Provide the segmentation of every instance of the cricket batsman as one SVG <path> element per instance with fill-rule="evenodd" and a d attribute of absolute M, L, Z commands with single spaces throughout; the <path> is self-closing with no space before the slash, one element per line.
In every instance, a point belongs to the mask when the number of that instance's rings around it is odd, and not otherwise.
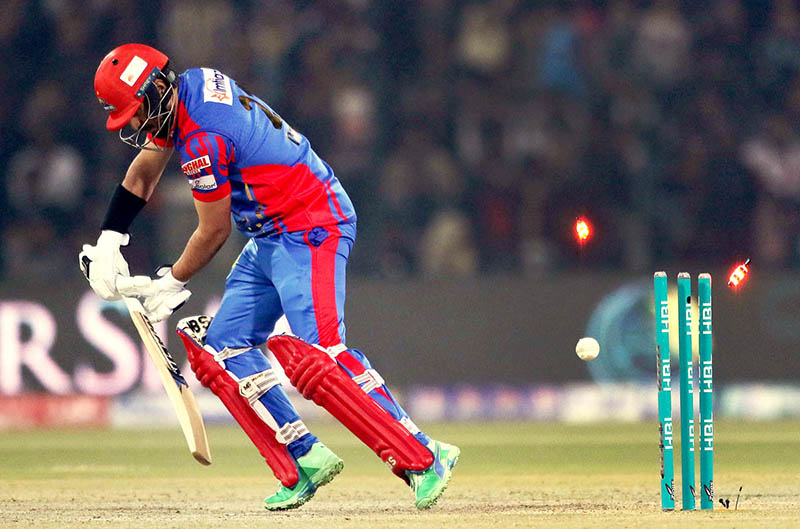
<path fill-rule="evenodd" d="M 94 79 L 95 95 L 109 114 L 105 125 L 125 142 L 139 149 L 111 200 L 96 244 L 84 245 L 79 264 L 94 291 L 106 301 L 132 295 L 141 299 L 147 315 L 153 321 L 165 320 L 191 296 L 186 282 L 212 259 L 231 233 L 231 219 L 248 240 L 226 279 L 222 303 L 213 319 L 203 316 L 182 319 L 177 330 L 187 350 L 188 360 L 199 381 L 217 395 L 251 439 L 281 484 L 278 491 L 264 500 L 267 510 L 299 508 L 343 469 L 343 461 L 312 434 L 293 407 L 261 346 L 265 342 L 299 392 L 326 409 L 377 454 L 413 491 L 418 509 L 430 508 L 444 492 L 460 453 L 458 447 L 430 439 L 410 419 L 362 352 L 345 345 L 345 269 L 356 234 L 356 212 L 331 167 L 314 152 L 308 140 L 285 122 L 268 104 L 214 68 L 192 68 L 178 75 L 164 53 L 143 44 L 125 44 L 111 51 L 100 63 Z M 131 276 L 120 248 L 128 243 L 128 228 L 156 187 L 174 150 L 194 199 L 198 224 L 173 266 L 159 268 L 155 277 Z M 285 314 L 294 334 L 268 338 L 281 314 Z"/>

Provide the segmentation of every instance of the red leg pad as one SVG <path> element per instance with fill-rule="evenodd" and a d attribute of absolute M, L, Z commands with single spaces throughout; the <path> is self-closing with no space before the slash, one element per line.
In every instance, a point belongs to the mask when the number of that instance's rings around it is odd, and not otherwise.
<path fill-rule="evenodd" d="M 269 339 L 267 343 L 268 348 L 280 363 L 291 382 L 304 397 L 323 407 L 377 454 L 398 476 L 405 480 L 405 470 L 419 471 L 429 467 L 433 461 L 433 455 L 406 428 L 363 391 L 327 353 L 293 336 L 279 335 Z"/>
<path fill-rule="evenodd" d="M 277 441 L 274 431 L 260 419 L 247 400 L 240 395 L 238 383 L 218 364 L 211 353 L 203 348 L 191 337 L 179 328 L 177 332 L 185 347 L 190 365 L 201 384 L 211 390 L 223 403 L 257 448 L 278 480 L 287 487 L 293 487 L 298 481 L 298 472 L 294 461 L 285 446 Z"/>

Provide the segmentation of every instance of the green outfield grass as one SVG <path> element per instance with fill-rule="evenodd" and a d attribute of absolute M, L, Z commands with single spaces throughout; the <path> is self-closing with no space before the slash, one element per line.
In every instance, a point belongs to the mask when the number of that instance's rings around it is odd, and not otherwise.
<path fill-rule="evenodd" d="M 232 427 L 215 427 L 208 430 L 214 461 L 212 467 L 203 467 L 192 460 L 177 429 L 150 431 L 45 431 L 0 433 L 0 527 L 71 528 L 131 527 L 140 528 L 233 528 L 258 527 L 309 528 L 490 528 L 521 527 L 574 528 L 650 528 L 667 529 L 697 526 L 708 528 L 797 528 L 800 524 L 800 422 L 742 423 L 723 422 L 716 425 L 716 496 L 732 499 L 730 511 L 717 504 L 714 512 L 660 512 L 657 427 L 654 423 L 583 425 L 509 423 L 426 424 L 426 432 L 462 447 L 462 456 L 447 492 L 431 511 L 417 512 L 410 490 L 387 470 L 372 453 L 336 424 L 316 426 L 314 431 L 347 462 L 343 473 L 299 510 L 272 514 L 263 508 L 262 499 L 277 488 L 277 483 L 243 433 Z M 740 485 L 742 489 L 738 511 L 732 509 Z"/>

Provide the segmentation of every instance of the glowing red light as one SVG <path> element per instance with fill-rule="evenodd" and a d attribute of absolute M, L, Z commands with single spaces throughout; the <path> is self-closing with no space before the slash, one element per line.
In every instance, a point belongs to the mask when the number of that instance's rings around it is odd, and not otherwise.
<path fill-rule="evenodd" d="M 591 235 L 591 227 L 589 223 L 585 219 L 579 218 L 576 222 L 575 227 L 577 239 L 582 243 L 586 241 Z"/>
<path fill-rule="evenodd" d="M 732 272 L 729 277 L 728 286 L 732 287 L 736 287 L 742 282 L 743 282 L 749 272 L 748 264 L 750 263 L 750 259 L 747 259 L 744 263 L 737 266 Z"/>

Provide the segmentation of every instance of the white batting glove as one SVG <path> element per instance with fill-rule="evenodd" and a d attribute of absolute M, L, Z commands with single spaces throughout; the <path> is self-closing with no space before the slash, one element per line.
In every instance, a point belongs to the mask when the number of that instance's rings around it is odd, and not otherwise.
<path fill-rule="evenodd" d="M 185 303 L 191 295 L 190 291 L 185 288 L 186 282 L 178 280 L 173 276 L 171 267 L 162 267 L 156 273 L 158 279 L 153 279 L 147 276 L 119 277 L 116 282 L 116 286 L 120 294 L 127 297 L 143 298 L 142 304 L 145 310 L 145 315 L 153 322 L 165 320 Z"/>
<path fill-rule="evenodd" d="M 97 240 L 95 245 L 83 245 L 79 258 L 79 265 L 84 275 L 92 288 L 103 300 L 114 301 L 122 298 L 116 287 L 116 280 L 118 276 L 130 276 L 128 265 L 121 253 L 120 247 L 128 244 L 130 235 L 108 230 L 103 230 Z"/>

